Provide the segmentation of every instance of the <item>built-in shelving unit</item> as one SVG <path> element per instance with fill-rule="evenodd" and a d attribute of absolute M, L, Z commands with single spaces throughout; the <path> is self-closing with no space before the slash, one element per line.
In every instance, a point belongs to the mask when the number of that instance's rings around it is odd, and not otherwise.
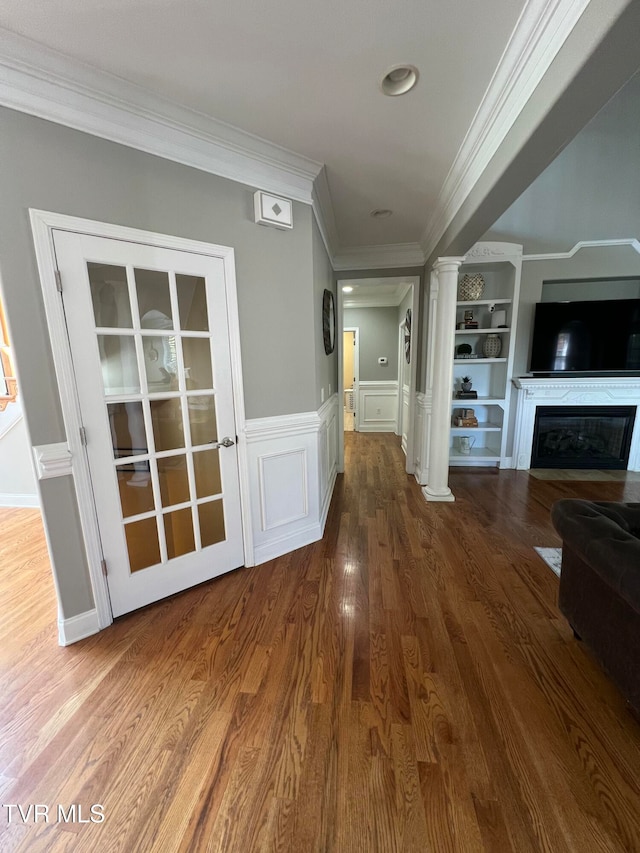
<path fill-rule="evenodd" d="M 515 344 L 515 328 L 519 296 L 522 261 L 522 249 L 520 245 L 504 243 L 477 243 L 468 254 L 460 268 L 459 275 L 481 273 L 486 284 L 480 299 L 457 301 L 454 360 L 454 386 L 452 390 L 452 422 L 449 457 L 450 465 L 483 466 L 507 464 L 508 450 L 506 445 L 511 399 L 511 381 Z M 501 341 L 501 350 L 497 357 L 484 357 L 483 346 L 488 334 L 499 334 Z M 478 422 L 478 427 L 455 427 L 455 419 L 462 409 L 473 409 Z M 461 389 L 462 376 L 469 376 L 478 399 L 457 399 L 456 392 Z M 464 322 L 467 311 L 473 312 L 473 320 L 478 322 L 478 329 L 457 328 Z M 462 343 L 471 346 L 472 357 L 461 357 L 458 348 Z M 498 326 L 496 322 L 500 312 L 504 312 L 503 322 Z M 467 444 L 468 439 L 469 453 L 463 450 Z"/>

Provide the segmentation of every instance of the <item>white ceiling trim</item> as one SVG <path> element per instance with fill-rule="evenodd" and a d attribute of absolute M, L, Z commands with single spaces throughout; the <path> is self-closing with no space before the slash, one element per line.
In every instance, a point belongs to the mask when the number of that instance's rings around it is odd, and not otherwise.
<path fill-rule="evenodd" d="M 312 197 L 312 208 L 327 252 L 332 261 L 339 245 L 339 241 L 333 206 L 325 167 L 323 165 L 314 182 Z"/>
<path fill-rule="evenodd" d="M 0 30 L 2 37 L 0 52 L 0 104 L 97 136 L 254 187 L 280 194 L 305 203 L 312 203 L 313 182 L 322 169 L 322 164 L 217 120 L 164 99 L 143 88 L 70 59 L 57 52 L 8 31 Z"/>
<path fill-rule="evenodd" d="M 634 238 L 624 238 L 620 239 L 611 239 L 588 241 L 581 241 L 575 244 L 573 248 L 567 252 L 561 253 L 527 254 L 523 255 L 523 261 L 540 261 L 570 259 L 580 250 L 586 248 L 620 246 L 629 246 L 640 255 L 640 241 Z"/>
<path fill-rule="evenodd" d="M 425 256 L 429 256 L 477 182 L 580 17 L 591 0 L 528 0 L 524 8 L 473 120 L 440 192 L 438 202 L 421 241 Z"/>
<path fill-rule="evenodd" d="M 398 268 L 416 266 L 423 266 L 425 262 L 425 255 L 419 243 L 398 243 L 373 246 L 343 248 L 334 253 L 333 260 L 334 271 L 349 270 Z"/>

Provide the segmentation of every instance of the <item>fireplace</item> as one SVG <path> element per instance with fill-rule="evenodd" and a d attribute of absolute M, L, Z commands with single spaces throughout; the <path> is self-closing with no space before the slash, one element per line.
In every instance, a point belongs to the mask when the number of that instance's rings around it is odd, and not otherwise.
<path fill-rule="evenodd" d="M 531 463 L 531 468 L 590 468 L 627 470 L 631 441 L 636 413 L 636 406 L 574 406 L 536 406 Z"/>

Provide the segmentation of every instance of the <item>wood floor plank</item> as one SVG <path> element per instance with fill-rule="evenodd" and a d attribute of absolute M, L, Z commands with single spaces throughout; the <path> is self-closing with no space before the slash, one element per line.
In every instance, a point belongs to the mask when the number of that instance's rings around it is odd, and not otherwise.
<path fill-rule="evenodd" d="M 119 619 L 108 630 L 65 649 L 58 647 L 53 587 L 39 512 L 26 509 L 0 509 L 0 791 L 2 803 L 69 805 L 104 803 L 104 823 L 7 821 L 7 808 L 0 812 L 0 850 L 36 853 L 130 853 L 267 853 L 542 853 L 630 853 L 640 849 L 640 724 L 584 646 L 576 641 L 557 607 L 558 580 L 532 548 L 561 544 L 550 523 L 550 508 L 556 499 L 640 500 L 640 478 L 538 479 L 525 472 L 459 468 L 450 473 L 455 504 L 427 504 L 409 475 L 397 436 L 351 433 L 346 436 L 344 475 L 338 477 L 323 540 L 260 566 L 240 570 Z"/>

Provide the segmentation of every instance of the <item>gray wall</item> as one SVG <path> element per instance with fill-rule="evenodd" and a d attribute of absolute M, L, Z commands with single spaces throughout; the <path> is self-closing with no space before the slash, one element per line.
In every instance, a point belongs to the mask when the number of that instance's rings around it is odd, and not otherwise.
<path fill-rule="evenodd" d="M 337 335 L 337 313 L 338 309 L 336 284 L 333 277 L 333 272 L 327 252 L 318 227 L 314 219 L 312 226 L 313 274 L 314 283 L 313 300 L 316 371 L 316 379 L 315 392 L 316 404 L 315 408 L 319 408 L 322 403 L 322 393 L 324 389 L 324 401 L 338 391 L 337 362 L 337 355 L 338 351 L 337 338 L 333 353 L 327 356 L 324 348 L 323 325 L 323 294 L 325 289 L 332 291 L 334 295 L 336 315 L 336 337 Z"/>
<path fill-rule="evenodd" d="M 11 505 L 8 496 L 15 495 L 36 497 L 37 491 L 36 483 L 31 460 L 31 451 L 24 418 L 20 418 L 5 434 L 0 437 L 0 495 L 7 505 Z M 9 406 L 18 405 L 14 403 Z"/>
<path fill-rule="evenodd" d="M 234 247 L 235 251 L 246 409 L 249 418 L 316 410 L 316 355 L 314 347 L 312 212 L 308 205 L 293 203 L 294 230 L 282 231 L 256 225 L 252 220 L 252 188 L 7 109 L 0 109 L 0 169 L 3 177 L 0 204 L 0 273 L 20 379 L 24 411 L 34 445 L 61 441 L 65 437 L 29 223 L 28 208 L 36 208 Z M 42 483 L 43 509 L 58 577 L 63 615 L 66 619 L 90 608 L 92 600 L 71 478 Z"/>
<path fill-rule="evenodd" d="M 348 308 L 344 310 L 344 328 L 359 327 L 359 381 L 394 381 L 398 379 L 398 307 L 374 307 L 372 308 Z M 385 356 L 389 359 L 386 365 L 378 365 L 377 361 L 379 356 Z"/>

